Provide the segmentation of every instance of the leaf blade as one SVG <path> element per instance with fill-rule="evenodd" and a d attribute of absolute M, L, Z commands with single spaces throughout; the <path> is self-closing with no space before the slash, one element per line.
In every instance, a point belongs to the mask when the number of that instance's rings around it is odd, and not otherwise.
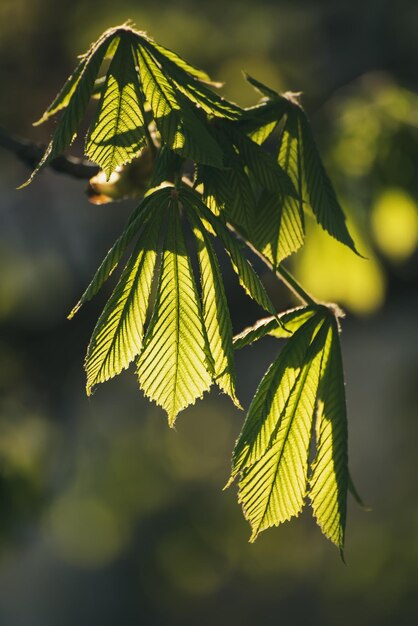
<path fill-rule="evenodd" d="M 241 285 L 249 296 L 257 302 L 264 309 L 275 315 L 276 311 L 260 279 L 250 263 L 245 257 L 240 245 L 239 241 L 234 238 L 225 225 L 220 216 L 214 215 L 201 199 L 200 195 L 184 186 L 182 186 L 180 194 L 181 200 L 193 210 L 197 211 L 201 218 L 205 226 L 209 232 L 215 233 L 223 243 L 227 252 L 230 257 L 233 268 L 238 276 Z M 206 225 L 208 222 L 209 228 Z"/>
<path fill-rule="evenodd" d="M 321 365 L 323 347 L 329 324 L 321 312 L 317 313 L 296 331 L 263 378 L 252 402 L 242 431 L 234 449 L 232 470 L 230 482 L 240 473 L 239 492 L 239 501 L 242 505 L 245 517 L 251 523 L 252 531 L 250 541 L 254 541 L 260 532 L 273 525 L 277 525 L 300 513 L 303 506 L 307 488 L 309 447 Z"/>
<path fill-rule="evenodd" d="M 324 535 L 330 539 L 343 553 L 347 507 L 346 501 L 349 482 L 347 442 L 347 420 L 343 369 L 337 324 L 335 318 L 329 331 L 322 369 L 322 378 L 319 396 L 319 403 L 317 417 L 317 452 L 312 467 L 308 493 L 314 516 Z"/>
<path fill-rule="evenodd" d="M 223 168 L 223 158 L 221 150 L 204 123 L 200 119 L 187 98 L 177 90 L 168 76 L 164 73 L 150 53 L 143 47 L 139 47 L 137 52 L 143 92 L 152 109 L 156 123 L 163 140 L 169 148 L 181 155 L 194 161 Z"/>
<path fill-rule="evenodd" d="M 80 71 L 80 75 L 66 94 L 70 96 L 51 140 L 46 149 L 42 158 L 26 182 L 21 187 L 30 184 L 37 173 L 53 159 L 63 152 L 72 142 L 77 134 L 78 128 L 86 110 L 92 92 L 94 88 L 94 84 L 108 47 L 112 39 L 116 35 L 117 29 L 112 29 L 106 33 L 92 46 Z M 53 109 L 60 105 L 53 103 Z M 59 99 L 59 103 L 63 104 L 64 100 Z"/>
<path fill-rule="evenodd" d="M 301 306 L 285 312 L 278 315 L 258 320 L 256 324 L 243 330 L 233 338 L 234 346 L 235 350 L 243 348 L 252 344 L 268 334 L 278 338 L 283 338 L 287 339 L 306 322 L 318 312 L 318 307 L 306 306 Z M 280 318 L 280 323 L 276 319 Z"/>
<path fill-rule="evenodd" d="M 197 292 L 194 280 L 190 261 L 186 250 L 179 219 L 177 202 L 173 200 L 172 205 L 169 211 L 169 222 L 153 314 L 144 341 L 144 347 L 139 357 L 137 372 L 140 386 L 148 397 L 164 408 L 168 415 L 169 425 L 173 426 L 178 413 L 208 390 L 212 381 L 206 347 L 206 340 Z"/>
<path fill-rule="evenodd" d="M 92 299 L 98 292 L 116 268 L 126 249 L 135 236 L 143 226 L 147 219 L 150 211 L 155 207 L 158 208 L 159 204 L 164 202 L 170 193 L 170 188 L 160 188 L 162 189 L 151 190 L 149 194 L 145 196 L 139 205 L 133 212 L 126 225 L 122 233 L 109 250 L 106 255 L 83 294 L 68 316 L 68 319 L 72 319 L 84 303 Z"/>
<path fill-rule="evenodd" d="M 94 386 L 119 374 L 122 370 L 127 368 L 132 361 L 139 353 L 142 347 L 143 331 L 147 313 L 155 264 L 157 256 L 158 243 L 163 207 L 160 207 L 146 225 L 116 287 L 97 322 L 88 347 L 85 363 L 85 368 L 87 376 L 87 392 L 89 396 Z"/>
<path fill-rule="evenodd" d="M 107 180 L 116 168 L 132 161 L 139 153 L 141 149 L 147 143 L 144 129 L 145 123 L 143 112 L 143 96 L 140 90 L 138 76 L 134 61 L 133 42 L 130 37 L 121 37 L 109 67 L 94 120 L 91 125 L 87 136 L 85 152 L 87 156 L 93 161 L 99 164 L 106 174 Z"/>
<path fill-rule="evenodd" d="M 214 363 L 214 369 L 215 381 L 223 392 L 229 395 L 236 406 L 242 408 L 236 394 L 235 370 L 234 355 L 232 339 L 232 325 L 220 268 L 216 255 L 206 230 L 196 214 L 188 209 L 187 214 L 192 226 L 196 238 L 201 276 L 203 315 L 210 349 Z"/>

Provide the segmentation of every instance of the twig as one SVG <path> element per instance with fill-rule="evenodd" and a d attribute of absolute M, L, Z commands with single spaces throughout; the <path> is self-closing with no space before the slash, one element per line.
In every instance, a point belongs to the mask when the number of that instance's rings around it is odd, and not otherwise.
<path fill-rule="evenodd" d="M 12 153 L 29 168 L 34 169 L 42 157 L 45 151 L 45 146 L 20 139 L 8 133 L 0 126 L 0 146 Z M 86 160 L 68 156 L 61 155 L 53 160 L 47 165 L 54 171 L 68 175 L 74 178 L 86 180 L 97 174 L 100 168 Z"/>

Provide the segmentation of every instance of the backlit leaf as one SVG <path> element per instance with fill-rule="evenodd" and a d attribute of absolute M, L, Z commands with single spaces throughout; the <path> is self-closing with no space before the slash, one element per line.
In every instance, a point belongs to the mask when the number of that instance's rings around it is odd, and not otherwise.
<path fill-rule="evenodd" d="M 309 483 L 309 497 L 314 515 L 323 533 L 340 548 L 342 554 L 344 542 L 346 515 L 346 505 L 348 482 L 347 437 L 347 425 L 344 380 L 339 337 L 336 321 L 334 319 L 332 325 L 329 329 L 322 367 L 322 378 L 319 393 L 319 398 L 316 422 L 317 453 L 312 466 L 312 472 Z"/>
<path fill-rule="evenodd" d="M 146 138 L 144 132 L 143 97 L 140 91 L 138 75 L 136 70 L 132 47 L 133 42 L 128 36 L 121 38 L 108 70 L 105 83 L 97 109 L 95 118 L 89 130 L 86 143 L 86 153 L 89 158 L 100 165 L 105 172 L 108 179 L 116 167 L 126 164 L 138 155 L 141 149 L 146 143 Z"/>
<path fill-rule="evenodd" d="M 140 74 L 144 93 L 152 109 L 159 132 L 167 146 L 182 156 L 217 167 L 223 167 L 222 152 L 206 126 L 201 120 L 188 99 L 176 89 L 172 81 L 164 73 L 149 52 L 141 46 L 137 51 Z"/>
<path fill-rule="evenodd" d="M 24 186 L 30 183 L 39 170 L 64 151 L 73 141 L 76 136 L 80 123 L 85 113 L 99 71 L 111 39 L 116 35 L 119 29 L 111 29 L 104 34 L 91 48 L 86 57 L 85 62 L 81 61 L 78 70 L 70 77 L 68 86 L 64 86 L 57 98 L 45 114 L 48 117 L 65 107 L 53 136 L 41 160 Z"/>
<path fill-rule="evenodd" d="M 84 303 L 92 299 L 97 293 L 110 276 L 118 264 L 127 247 L 135 236 L 143 226 L 148 218 L 150 213 L 154 208 L 158 208 L 169 196 L 171 192 L 171 188 L 168 187 L 150 191 L 144 198 L 137 208 L 132 214 L 123 232 L 110 249 L 96 272 L 87 288 L 78 302 L 69 315 L 68 319 L 72 318 Z"/>
<path fill-rule="evenodd" d="M 173 198 L 168 214 L 168 228 L 164 248 L 158 288 L 152 317 L 144 341 L 144 348 L 138 360 L 138 376 L 140 385 L 146 395 L 164 408 L 168 415 L 169 425 L 173 426 L 178 413 L 204 394 L 210 387 L 212 379 L 202 315 L 190 260 L 185 245 L 181 228 L 177 201 Z"/>
<path fill-rule="evenodd" d="M 215 380 L 219 387 L 228 394 L 236 405 L 240 407 L 235 388 L 235 374 L 234 353 L 232 341 L 232 326 L 219 264 L 208 234 L 197 214 L 188 209 L 187 214 L 192 224 L 197 243 L 201 278 L 203 314 L 209 346 L 213 360 Z"/>
<path fill-rule="evenodd" d="M 131 362 L 140 352 L 142 345 L 143 333 L 157 254 L 159 233 L 162 215 L 162 207 L 158 207 L 146 225 L 113 293 L 100 316 L 93 333 L 88 349 L 85 364 L 87 376 L 87 391 L 89 395 L 94 386 L 115 376 L 128 367 Z"/>
<path fill-rule="evenodd" d="M 299 514 L 303 507 L 307 489 L 309 448 L 324 344 L 329 324 L 318 314 L 298 330 L 288 342 L 261 382 L 249 410 L 243 430 L 234 449 L 232 479 L 240 471 L 239 498 L 245 515 L 252 527 L 251 541 L 255 540 L 259 532 Z"/>
<path fill-rule="evenodd" d="M 197 212 L 209 232 L 214 232 L 221 240 L 230 258 L 234 270 L 237 274 L 241 285 L 249 296 L 255 300 L 261 307 L 273 314 L 276 313 L 273 305 L 264 288 L 263 284 L 250 263 L 246 258 L 240 243 L 229 231 L 220 216 L 214 215 L 206 205 L 202 201 L 200 195 L 184 186 L 181 191 L 181 198 L 184 203 Z"/>
<path fill-rule="evenodd" d="M 258 320 L 256 324 L 245 329 L 233 338 L 234 348 L 236 350 L 247 346 L 267 335 L 271 335 L 277 338 L 283 338 L 287 339 L 318 311 L 318 307 L 309 306 L 305 306 L 289 310 L 276 316 L 273 316 Z M 279 318 L 281 323 L 279 323 L 277 318 Z"/>

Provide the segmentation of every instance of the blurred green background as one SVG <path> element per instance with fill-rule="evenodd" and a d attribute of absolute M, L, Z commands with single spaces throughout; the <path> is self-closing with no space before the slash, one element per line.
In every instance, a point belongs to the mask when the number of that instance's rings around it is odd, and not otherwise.
<path fill-rule="evenodd" d="M 280 624 L 400 626 L 416 624 L 418 612 L 418 486 L 416 448 L 418 429 L 417 235 L 418 167 L 418 3 L 414 0 L 344 0 L 231 2 L 135 2 L 131 0 L 0 0 L 0 125 L 23 137 L 46 143 L 52 127 L 31 128 L 72 69 L 76 58 L 106 28 L 132 17 L 136 25 L 226 83 L 224 94 L 244 105 L 254 104 L 258 98 L 241 77 L 242 68 L 278 90 L 302 91 L 318 142 L 366 261 L 355 257 L 313 227 L 309 242 L 291 263 L 298 276 L 318 297 L 339 301 L 348 311 L 342 339 L 347 383 L 351 470 L 360 492 L 373 511 L 366 513 L 350 501 L 345 568 L 334 547 L 321 537 L 308 512 L 291 523 L 264 533 L 253 546 L 248 543 L 249 532 L 233 491 L 221 492 L 229 473 L 229 458 L 244 416 L 215 391 L 179 417 L 176 431 L 168 429 L 163 413 L 143 399 L 131 370 L 100 388 L 90 400 L 85 397 L 82 364 L 87 342 L 110 287 L 68 323 L 67 315 L 132 209 L 132 202 L 98 206 L 89 205 L 82 184 L 46 170 L 28 189 L 15 191 L 29 173 L 12 155 L 0 150 L 0 623 L 5 626 L 146 625 L 166 626 Z M 246 406 L 280 344 L 268 339 L 238 355 L 239 393 Z M 260 313 L 241 292 L 229 270 L 225 269 L 235 331 L 253 322 Z M 280 310 L 291 304 L 286 293 L 257 265 Z"/>

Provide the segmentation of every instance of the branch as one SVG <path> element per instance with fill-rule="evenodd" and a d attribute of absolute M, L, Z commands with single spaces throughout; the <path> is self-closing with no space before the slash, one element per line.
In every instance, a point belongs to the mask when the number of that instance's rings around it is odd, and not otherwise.
<path fill-rule="evenodd" d="M 45 151 L 45 146 L 20 139 L 8 133 L 0 126 L 0 146 L 12 153 L 29 168 L 34 169 L 41 159 Z M 86 180 L 97 174 L 100 168 L 86 160 L 68 156 L 61 155 L 53 160 L 47 165 L 54 171 L 68 175 L 74 178 Z"/>

